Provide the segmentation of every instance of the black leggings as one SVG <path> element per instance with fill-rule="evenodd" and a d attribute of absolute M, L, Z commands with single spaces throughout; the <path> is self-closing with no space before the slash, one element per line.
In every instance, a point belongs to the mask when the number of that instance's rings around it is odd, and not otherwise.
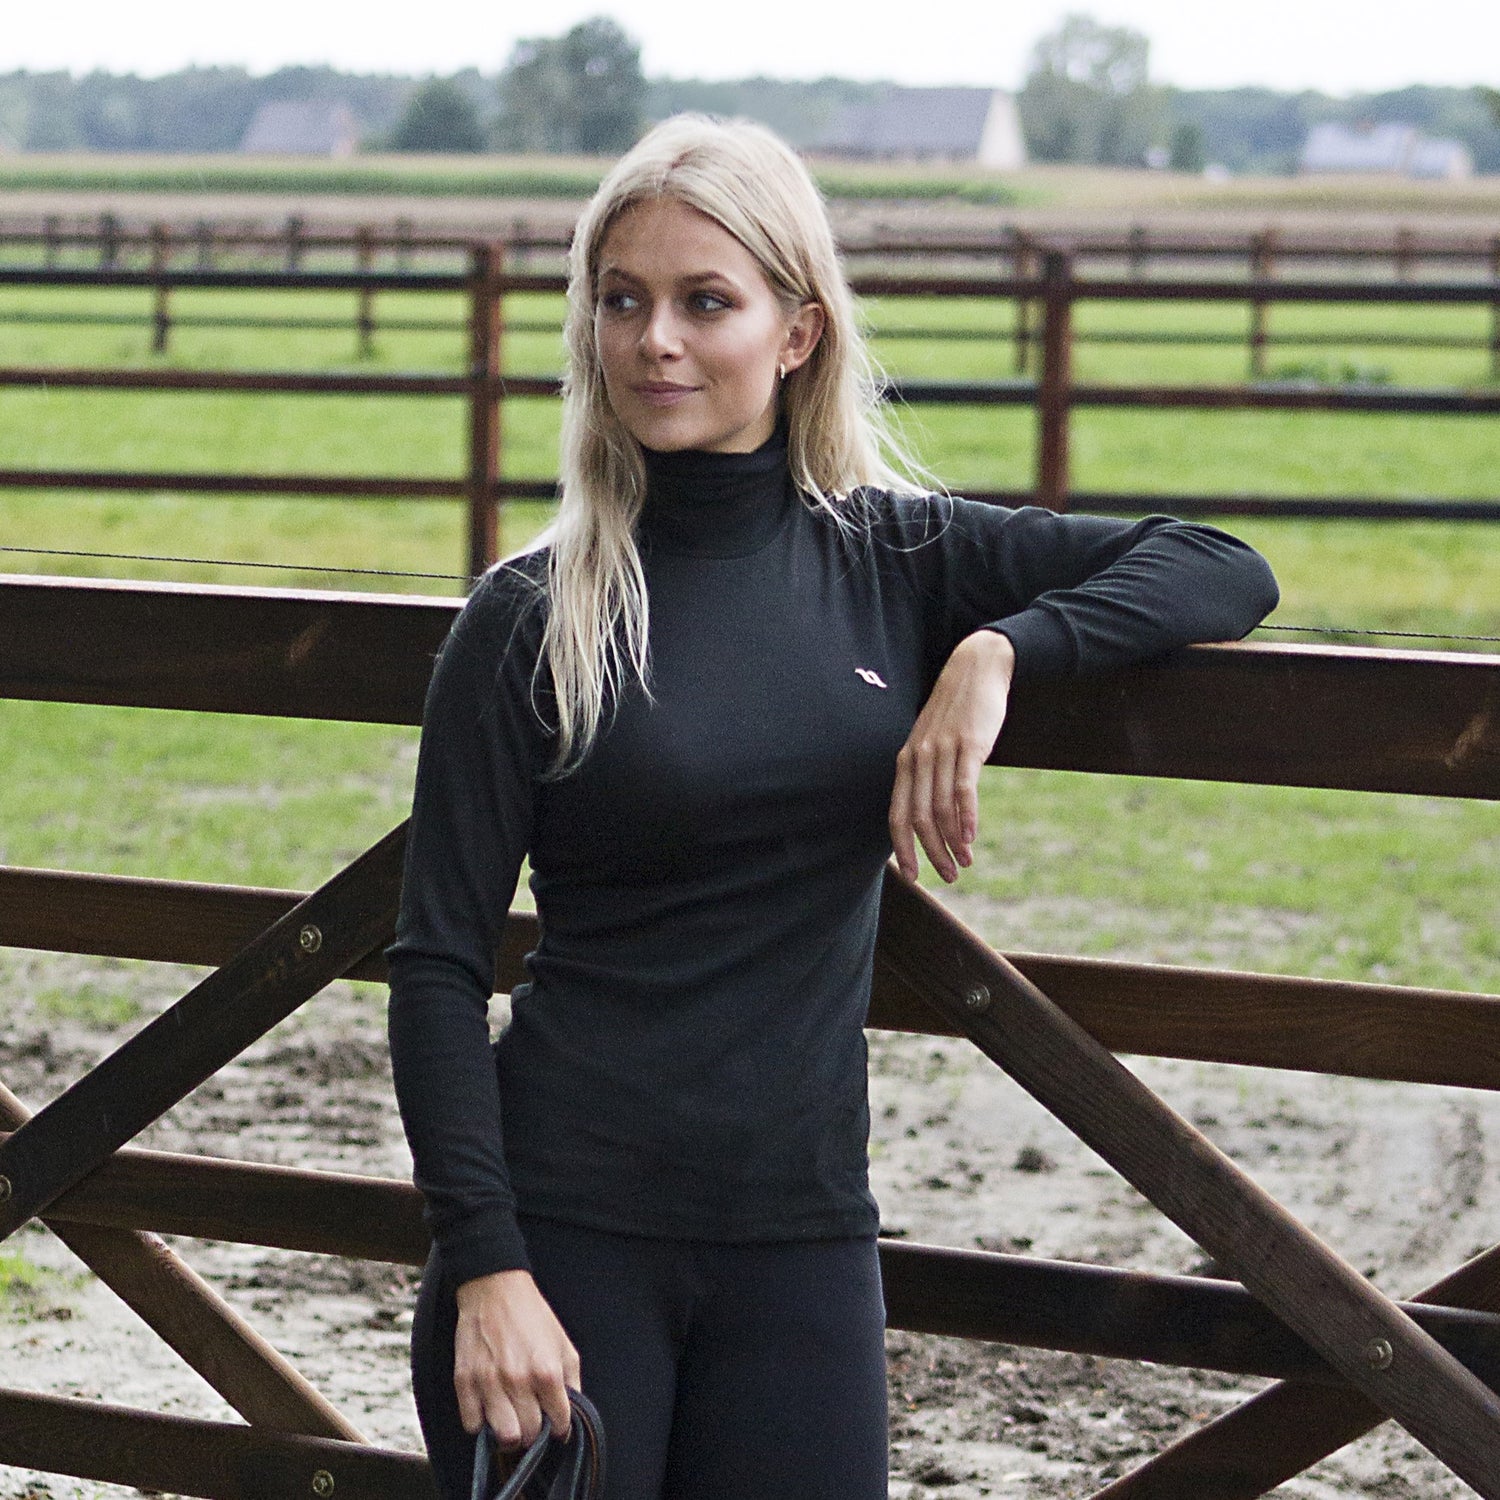
<path fill-rule="evenodd" d="M 607 1446 L 607 1500 L 886 1500 L 888 1489 L 884 1312 L 876 1242 L 872 1239 L 736 1244 L 638 1238 L 528 1218 L 522 1223 L 538 1284 L 580 1353 L 583 1387 L 603 1417 Z M 457 1316 L 454 1292 L 434 1253 L 424 1275 L 413 1327 L 413 1376 L 418 1412 L 442 1500 L 469 1500 L 474 1440 L 461 1426 L 453 1383 L 453 1349 Z"/>

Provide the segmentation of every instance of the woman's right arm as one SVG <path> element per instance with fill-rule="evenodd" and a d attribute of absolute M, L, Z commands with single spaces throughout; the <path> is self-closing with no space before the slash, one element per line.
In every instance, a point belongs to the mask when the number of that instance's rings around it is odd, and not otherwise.
<path fill-rule="evenodd" d="M 427 1215 L 445 1272 L 460 1290 L 457 1390 L 465 1425 L 476 1431 L 483 1415 L 503 1442 L 530 1441 L 544 1410 L 559 1430 L 567 1429 L 566 1377 L 577 1378 L 576 1357 L 532 1281 L 505 1163 L 501 1112 L 487 1020 L 495 956 L 520 867 L 530 841 L 534 784 L 551 746 L 533 700 L 532 672 L 540 642 L 540 608 L 529 580 L 501 573 L 482 581 L 438 656 L 426 702 L 396 941 L 388 953 L 391 989 L 389 1032 L 396 1093 Z"/>

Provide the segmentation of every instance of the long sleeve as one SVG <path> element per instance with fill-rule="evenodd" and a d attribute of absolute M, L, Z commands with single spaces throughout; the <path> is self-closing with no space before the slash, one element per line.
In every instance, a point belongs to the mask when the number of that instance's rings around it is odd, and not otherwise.
<path fill-rule="evenodd" d="M 1037 507 L 1008 510 L 963 500 L 918 502 L 902 523 L 919 587 L 935 607 L 928 613 L 938 626 L 932 644 L 938 666 L 962 637 L 985 626 L 1009 636 L 1016 649 L 1018 675 L 1070 674 L 1126 664 L 1196 642 L 1237 639 L 1254 627 L 1278 602 L 1278 590 L 1268 565 L 1254 549 L 1216 528 L 1156 516 L 1133 522 L 1083 515 L 1060 515 Z"/>
<path fill-rule="evenodd" d="M 437 660 L 426 702 L 396 942 L 389 951 L 391 995 L 389 1029 L 396 1092 L 429 1222 L 449 1273 L 460 1282 L 484 1273 L 527 1265 L 504 1157 L 500 1103 L 487 1023 L 495 954 L 531 833 L 534 783 L 548 752 L 548 738 L 535 704 L 532 677 L 540 631 L 537 591 L 522 574 L 501 572 L 485 579 L 458 619 Z"/>

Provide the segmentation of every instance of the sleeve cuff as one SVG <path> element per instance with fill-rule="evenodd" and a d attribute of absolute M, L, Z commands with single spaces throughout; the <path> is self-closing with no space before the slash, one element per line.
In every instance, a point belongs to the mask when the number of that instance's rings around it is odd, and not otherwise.
<path fill-rule="evenodd" d="M 1016 653 L 1016 679 L 1049 675 L 1069 675 L 1077 669 L 1077 648 L 1071 631 L 1064 620 L 1052 610 L 1035 606 L 985 626 L 1009 638 Z"/>
<path fill-rule="evenodd" d="M 511 1270 L 531 1270 L 527 1249 L 514 1214 L 497 1209 L 466 1220 L 436 1238 L 444 1272 L 455 1286 L 480 1276 Z"/>

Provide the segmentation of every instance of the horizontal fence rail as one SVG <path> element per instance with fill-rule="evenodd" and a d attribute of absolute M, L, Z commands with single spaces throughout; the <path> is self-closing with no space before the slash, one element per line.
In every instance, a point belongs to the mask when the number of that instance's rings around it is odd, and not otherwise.
<path fill-rule="evenodd" d="M 1490 798 L 1500 789 L 1500 657 L 1333 647 L 1241 644 L 1189 648 L 1160 665 L 1062 682 L 1020 683 L 994 763 L 1079 771 Z M 0 575 L 0 696 L 410 725 L 418 724 L 432 660 L 460 606 L 453 600 L 43 578 Z"/>
<path fill-rule="evenodd" d="M 1500 498 L 1465 500 L 1415 496 L 1380 503 L 1358 497 L 1178 496 L 1123 493 L 1075 494 L 1070 475 L 1071 412 L 1086 409 L 1336 412 L 1491 417 L 1500 414 L 1500 392 L 1486 389 L 1427 389 L 1266 378 L 1267 314 L 1276 304 L 1490 307 L 1493 370 L 1500 375 L 1500 264 L 1491 280 L 1364 281 L 1272 278 L 1261 260 L 1248 279 L 1077 276 L 1067 255 L 1050 249 L 1018 261 L 1012 273 L 860 270 L 851 279 L 866 297 L 968 299 L 1015 304 L 1014 327 L 981 336 L 1014 344 L 1018 378 L 986 381 L 890 380 L 884 396 L 909 405 L 1024 407 L 1034 410 L 1037 434 L 1034 483 L 1025 491 L 971 489 L 976 498 L 1006 503 L 1029 499 L 1059 510 L 1083 504 L 1106 514 L 1165 509 L 1184 514 L 1278 514 L 1316 517 L 1493 521 L 1500 515 Z M 465 322 L 469 348 L 463 373 L 35 367 L 0 367 L 0 388 L 229 392 L 258 395 L 442 398 L 465 402 L 470 428 L 466 472 L 452 475 L 387 475 L 129 471 L 9 466 L 0 471 L 0 486 L 19 489 L 174 490 L 199 493 L 463 499 L 468 507 L 468 572 L 476 576 L 498 552 L 497 508 L 508 498 L 552 498 L 553 478 L 503 478 L 503 403 L 513 399 L 556 399 L 561 385 L 555 376 L 505 375 L 503 349 L 506 333 L 545 325 L 505 319 L 504 298 L 513 293 L 559 294 L 566 283 L 558 272 L 518 269 L 507 244 L 470 245 L 466 271 L 376 270 L 368 253 L 354 270 L 183 267 L 174 265 L 73 267 L 0 265 L 0 288 L 146 288 L 154 294 L 155 348 L 163 349 L 172 317 L 167 299 L 174 290 L 354 292 L 361 349 L 367 353 L 376 327 L 374 298 L 396 293 L 458 293 L 468 301 Z M 1091 337 L 1121 342 L 1134 334 L 1080 330 L 1074 312 L 1082 304 L 1120 302 L 1241 304 L 1248 309 L 1252 380 L 1237 384 L 1136 384 L 1080 382 L 1072 374 L 1073 349 Z M 900 337 L 932 337 L 930 332 L 903 327 Z M 1152 342 L 1171 335 L 1147 330 Z"/>

